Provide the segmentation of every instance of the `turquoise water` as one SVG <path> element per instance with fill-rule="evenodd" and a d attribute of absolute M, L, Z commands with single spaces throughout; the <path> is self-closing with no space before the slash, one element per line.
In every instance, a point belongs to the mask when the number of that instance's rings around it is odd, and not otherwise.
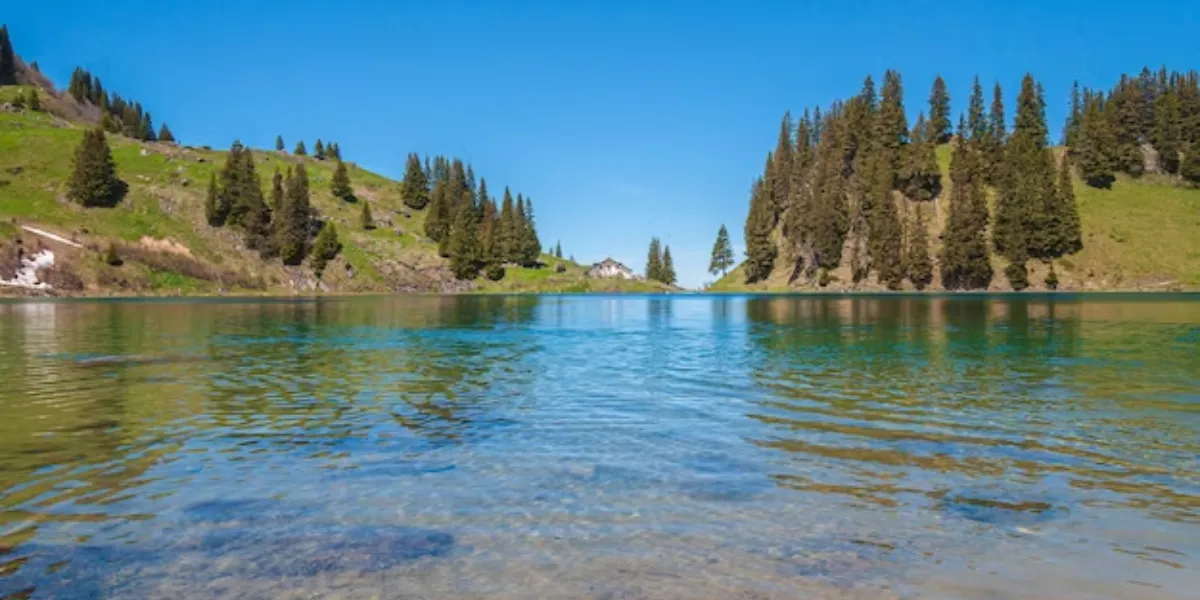
<path fill-rule="evenodd" d="M 1200 569 L 1200 296 L 674 297 L 613 296 L 459 297 L 416 296 L 295 301 L 95 301 L 0 304 L 0 598 L 496 598 L 1195 598 Z"/>

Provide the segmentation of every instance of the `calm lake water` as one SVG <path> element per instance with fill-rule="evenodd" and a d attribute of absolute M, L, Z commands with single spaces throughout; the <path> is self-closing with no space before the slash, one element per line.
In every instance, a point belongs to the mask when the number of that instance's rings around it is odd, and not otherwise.
<path fill-rule="evenodd" d="M 1200 296 L 1118 297 L 472 297 L 429 296 L 295 301 L 96 301 L 0 304 L 0 598 L 988 598 L 1196 598 L 1200 572 Z"/>

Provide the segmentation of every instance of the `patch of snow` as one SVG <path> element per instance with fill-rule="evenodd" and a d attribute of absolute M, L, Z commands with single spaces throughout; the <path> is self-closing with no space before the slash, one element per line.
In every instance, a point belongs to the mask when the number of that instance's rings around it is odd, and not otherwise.
<path fill-rule="evenodd" d="M 0 285 L 42 290 L 52 287 L 38 278 L 37 271 L 54 265 L 55 259 L 54 253 L 49 250 L 43 250 L 21 260 L 22 266 L 17 270 L 13 279 L 0 279 Z"/>

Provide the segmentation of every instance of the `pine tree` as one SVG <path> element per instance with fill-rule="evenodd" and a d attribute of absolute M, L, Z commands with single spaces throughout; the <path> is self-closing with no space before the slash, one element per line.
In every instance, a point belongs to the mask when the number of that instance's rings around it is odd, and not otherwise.
<path fill-rule="evenodd" d="M 1072 87 L 1069 112 L 1064 129 L 1063 138 L 1063 145 L 1070 147 L 1074 147 L 1077 142 L 1079 133 L 1082 123 L 1084 106 L 1079 84 L 1076 79 Z"/>
<path fill-rule="evenodd" d="M 767 278 L 771 274 L 778 251 L 770 236 L 772 231 L 770 202 L 763 188 L 763 181 L 760 177 L 753 183 L 751 191 L 750 209 L 745 226 L 746 253 L 745 270 L 746 283 L 753 283 Z M 647 272 L 647 279 L 657 279 L 651 275 L 650 264 L 658 265 L 657 261 L 648 261 Z M 652 253 L 655 245 L 652 241 Z"/>
<path fill-rule="evenodd" d="M 1113 92 L 1105 105 L 1105 115 L 1108 119 L 1115 139 L 1115 149 L 1113 153 L 1118 170 L 1136 177 L 1143 173 L 1144 163 L 1140 145 L 1142 121 L 1141 110 L 1141 95 L 1132 80 L 1123 74 L 1121 81 Z"/>
<path fill-rule="evenodd" d="M 319 160 L 322 160 L 326 158 L 325 148 L 320 138 L 318 138 L 314 146 L 314 157 Z"/>
<path fill-rule="evenodd" d="M 525 198 L 523 226 L 522 231 L 522 253 L 520 262 L 523 266 L 532 267 L 537 265 L 541 254 L 541 243 L 537 233 L 533 210 L 532 202 L 530 198 Z"/>
<path fill-rule="evenodd" d="M 513 258 L 517 244 L 517 238 L 518 226 L 513 201 L 510 191 L 506 186 L 501 205 L 497 243 L 501 263 L 514 262 Z"/>
<path fill-rule="evenodd" d="M 1184 151 L 1179 171 L 1179 173 L 1184 180 L 1194 185 L 1200 185 L 1200 143 L 1194 143 Z"/>
<path fill-rule="evenodd" d="M 810 214 L 806 220 L 805 231 L 813 261 L 811 268 L 830 270 L 840 265 L 842 251 L 849 225 L 848 207 L 846 200 L 846 181 L 843 175 L 845 166 L 842 148 L 846 137 L 840 125 L 831 116 L 822 130 L 822 136 L 814 169 L 813 196 L 805 208 Z"/>
<path fill-rule="evenodd" d="M 120 201 L 125 185 L 118 179 L 113 159 L 103 131 L 99 129 L 89 129 L 85 133 L 75 152 L 72 174 L 68 182 L 68 198 L 85 207 L 111 207 Z"/>
<path fill-rule="evenodd" d="M 908 143 L 909 130 L 903 104 L 903 89 L 899 73 L 890 70 L 885 73 L 877 118 L 875 122 L 875 140 L 876 148 L 891 175 L 894 187 L 895 178 L 902 168 L 904 147 Z"/>
<path fill-rule="evenodd" d="M 1181 134 L 1181 118 L 1178 97 L 1175 93 L 1168 91 L 1159 96 L 1155 102 L 1154 116 L 1155 120 L 1153 142 L 1158 155 L 1160 168 L 1167 173 L 1174 174 L 1179 172 L 1180 162 Z"/>
<path fill-rule="evenodd" d="M 969 102 L 966 130 L 968 134 L 968 138 L 980 146 L 984 145 L 984 141 L 989 137 L 990 124 L 984 114 L 984 101 L 983 90 L 977 75 L 973 82 L 972 93 Z M 960 136 L 963 131 L 960 127 Z"/>
<path fill-rule="evenodd" d="M 1051 209 L 1056 203 L 1057 189 L 1054 161 L 1047 143 L 1047 130 L 1044 113 L 1044 105 L 1038 86 L 1029 74 L 1023 80 L 1018 102 L 1014 130 L 1006 146 L 1004 180 L 1000 185 L 996 208 L 996 225 L 993 239 L 997 252 L 1009 260 L 1010 266 L 1004 271 L 1013 289 L 1020 290 L 1028 286 L 1028 274 L 1025 263 L 1030 257 L 1044 257 L 1052 246 L 1050 231 Z"/>
<path fill-rule="evenodd" d="M 922 214 L 922 205 L 918 203 L 913 207 L 914 215 L 908 227 L 908 237 L 905 261 L 908 279 L 919 290 L 923 290 L 933 279 L 933 265 L 929 255 L 928 241 L 925 221 Z"/>
<path fill-rule="evenodd" d="M 480 209 L 479 242 L 480 261 L 489 267 L 488 278 L 495 280 L 501 277 L 491 277 L 498 272 L 490 267 L 502 268 L 503 258 L 499 248 L 499 232 L 500 228 L 499 213 L 493 199 L 488 197 L 482 203 Z M 480 189 L 486 191 L 486 186 L 481 182 Z"/>
<path fill-rule="evenodd" d="M 157 141 L 155 131 L 153 127 L 152 118 L 150 112 L 145 112 L 140 121 L 140 127 L 137 139 L 150 142 Z"/>
<path fill-rule="evenodd" d="M 277 135 L 275 142 L 275 148 L 277 152 L 284 152 L 285 148 L 285 144 L 284 140 L 281 135 Z"/>
<path fill-rule="evenodd" d="M 913 200 L 926 201 L 936 198 L 941 188 L 941 176 L 937 163 L 935 141 L 932 136 L 932 123 L 926 122 L 922 112 L 914 126 L 911 136 L 911 143 L 907 146 L 904 159 L 904 164 L 899 177 L 906 195 Z"/>
<path fill-rule="evenodd" d="M 659 238 L 653 237 L 649 245 L 647 261 L 645 271 L 645 277 L 647 280 L 662 281 L 663 277 L 663 273 L 662 252 Z"/>
<path fill-rule="evenodd" d="M 307 153 L 307 151 L 303 141 L 298 141 L 292 153 L 296 156 L 305 156 Z"/>
<path fill-rule="evenodd" d="M 932 141 L 936 144 L 944 144 L 950 140 L 952 132 L 952 124 L 950 120 L 950 98 L 944 81 L 940 75 L 935 78 L 929 99 L 930 107 L 929 134 Z"/>
<path fill-rule="evenodd" d="M 988 250 L 987 239 L 988 213 L 981 175 L 974 163 L 980 160 L 977 149 L 965 136 L 966 126 L 960 119 L 958 140 L 954 147 L 950 166 L 951 190 L 946 228 L 942 236 L 943 242 L 939 263 L 943 287 L 948 290 L 987 289 L 993 277 Z"/>
<path fill-rule="evenodd" d="M 338 238 L 336 225 L 330 220 L 324 224 L 312 246 L 310 257 L 313 270 L 316 276 L 320 279 L 328 262 L 337 256 L 343 247 Z"/>
<path fill-rule="evenodd" d="M 276 221 L 276 231 L 278 249 L 284 264 L 293 266 L 301 264 L 308 251 L 311 211 L 308 176 L 304 164 L 297 164 L 295 172 L 288 176 L 283 209 Z"/>
<path fill-rule="evenodd" d="M 561 260 L 563 257 L 561 242 L 557 242 L 554 251 L 554 257 Z"/>
<path fill-rule="evenodd" d="M 473 202 L 458 202 L 449 238 L 448 249 L 451 269 L 456 277 L 461 280 L 472 280 L 478 275 L 479 265 L 478 232 Z"/>
<path fill-rule="evenodd" d="M 277 166 L 273 174 L 272 181 L 271 210 L 278 216 L 283 209 L 285 199 L 284 182 L 283 176 Z"/>
<path fill-rule="evenodd" d="M 708 271 L 715 276 L 718 272 L 723 276 L 727 274 L 728 270 L 734 263 L 733 250 L 731 245 L 726 227 L 722 224 L 718 232 L 712 251 Z"/>
<path fill-rule="evenodd" d="M 1000 84 L 996 83 L 993 89 L 993 96 L 987 129 L 987 134 L 982 140 L 981 150 L 984 161 L 986 183 L 993 186 L 998 186 L 1004 179 L 1004 147 L 1007 136 L 1007 130 L 1002 90 Z"/>
<path fill-rule="evenodd" d="M 361 201 L 362 207 L 360 217 L 360 224 L 364 230 L 370 230 L 375 229 L 375 225 L 371 211 L 369 201 L 365 200 Z"/>
<path fill-rule="evenodd" d="M 171 130 L 169 128 L 165 122 L 160 126 L 160 130 L 157 136 L 158 141 L 166 143 L 175 143 L 176 141 Z"/>
<path fill-rule="evenodd" d="M 1100 188 L 1109 188 L 1114 180 L 1117 163 L 1114 153 L 1117 144 L 1109 122 L 1102 112 L 1102 97 L 1097 96 L 1086 99 L 1079 131 L 1075 136 L 1077 144 L 1071 148 L 1071 153 L 1079 165 L 1082 179 L 1090 186 Z"/>
<path fill-rule="evenodd" d="M 792 140 L 792 122 L 789 111 L 784 113 L 778 135 L 776 151 L 772 153 L 772 160 L 765 175 L 771 180 L 770 217 L 771 226 L 774 227 L 786 206 L 789 192 L 794 147 Z"/>
<path fill-rule="evenodd" d="M 670 251 L 669 245 L 663 249 L 661 268 L 661 281 L 668 285 L 674 285 L 678 279 L 673 265 L 673 260 Z"/>
<path fill-rule="evenodd" d="M 217 186 L 216 173 L 210 174 L 210 181 L 208 186 L 205 207 L 205 213 L 207 222 L 214 227 L 220 227 L 224 225 L 227 215 L 227 211 L 224 211 L 219 199 L 220 194 Z"/>
<path fill-rule="evenodd" d="M 326 152 L 329 157 L 340 161 L 342 157 L 340 150 L 340 146 L 336 143 L 327 144 Z"/>
<path fill-rule="evenodd" d="M 354 195 L 347 169 L 343 161 L 338 160 L 335 169 L 331 182 L 331 192 L 333 196 L 347 202 L 354 202 L 356 199 Z"/>
<path fill-rule="evenodd" d="M 879 280 L 889 288 L 895 290 L 900 288 L 904 277 L 903 252 L 903 230 L 895 200 L 891 188 L 893 177 L 890 166 L 885 155 L 871 159 L 873 173 L 869 192 L 873 207 L 870 216 L 870 239 L 869 252 L 872 265 L 878 273 Z"/>
<path fill-rule="evenodd" d="M 422 169 L 419 156 L 415 153 L 410 153 L 407 158 L 405 173 L 401 188 L 401 195 L 404 203 L 411 208 L 418 210 L 425 208 L 429 201 L 429 183 L 426 172 Z"/>
<path fill-rule="evenodd" d="M 0 86 L 13 85 L 17 85 L 15 57 L 7 27 L 6 25 L 0 25 Z"/>
<path fill-rule="evenodd" d="M 1055 228 L 1051 249 L 1052 258 L 1074 254 L 1082 249 L 1082 237 L 1081 224 L 1072 181 L 1072 170 L 1069 155 L 1064 154 L 1059 166 L 1055 200 L 1049 215 Z"/>
<path fill-rule="evenodd" d="M 425 227 L 425 233 L 432 241 L 440 243 L 447 239 L 451 225 L 450 220 L 450 202 L 447 197 L 446 181 L 439 179 L 435 184 L 430 196 L 429 209 L 426 216 Z"/>

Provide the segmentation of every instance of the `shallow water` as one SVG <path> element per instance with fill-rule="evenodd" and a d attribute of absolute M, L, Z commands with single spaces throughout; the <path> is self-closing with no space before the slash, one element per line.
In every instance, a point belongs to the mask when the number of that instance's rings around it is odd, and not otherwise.
<path fill-rule="evenodd" d="M 419 297 L 298 300 L 0 303 L 0 598 L 370 598 L 1194 598 L 1200 571 L 1200 296 L 752 297 Z"/>

